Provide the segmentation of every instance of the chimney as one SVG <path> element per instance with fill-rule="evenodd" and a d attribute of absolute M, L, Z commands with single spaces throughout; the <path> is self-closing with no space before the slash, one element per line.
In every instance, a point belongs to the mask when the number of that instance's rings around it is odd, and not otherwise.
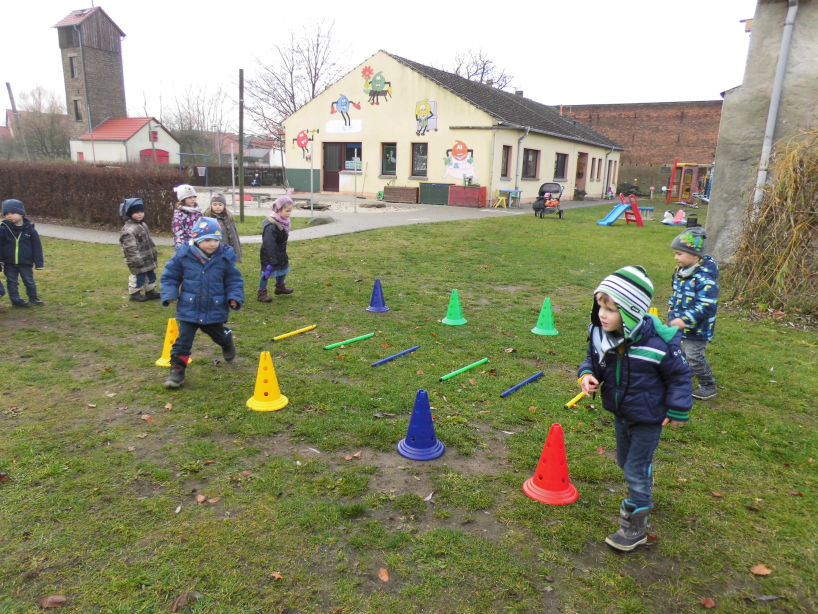
<path fill-rule="evenodd" d="M 524 93 L 523 90 L 515 90 L 515 95 L 520 96 L 522 97 Z"/>

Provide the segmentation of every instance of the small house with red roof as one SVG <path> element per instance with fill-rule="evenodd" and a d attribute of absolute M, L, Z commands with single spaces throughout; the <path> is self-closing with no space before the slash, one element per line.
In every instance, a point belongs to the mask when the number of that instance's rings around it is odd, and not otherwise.
<path fill-rule="evenodd" d="M 154 117 L 141 117 L 139 118 L 116 118 L 108 119 L 92 131 L 70 140 L 71 159 L 77 162 L 106 163 L 154 162 L 164 164 L 180 164 L 180 145 L 176 138 Z"/>

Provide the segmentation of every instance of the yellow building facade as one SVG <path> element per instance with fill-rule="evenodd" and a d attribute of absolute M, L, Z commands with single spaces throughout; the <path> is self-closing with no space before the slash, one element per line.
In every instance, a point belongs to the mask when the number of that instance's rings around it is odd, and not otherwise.
<path fill-rule="evenodd" d="M 399 194 L 407 202 L 429 202 L 437 204 L 471 204 L 449 201 L 450 186 L 479 186 L 485 204 L 491 204 L 501 195 L 519 195 L 523 203 L 533 201 L 544 182 L 556 182 L 562 187 L 564 200 L 574 198 L 575 190 L 595 199 L 604 196 L 609 186 L 615 187 L 621 146 L 547 105 L 439 70 L 381 51 L 377 52 L 285 120 L 289 185 L 297 191 L 336 192 L 370 197 Z"/>

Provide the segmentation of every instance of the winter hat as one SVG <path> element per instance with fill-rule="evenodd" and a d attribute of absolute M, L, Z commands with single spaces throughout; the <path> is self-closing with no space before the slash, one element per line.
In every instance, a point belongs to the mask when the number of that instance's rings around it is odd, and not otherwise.
<path fill-rule="evenodd" d="M 25 216 L 25 211 L 23 203 L 19 200 L 15 199 L 7 199 L 2 202 L 2 214 L 4 215 L 7 213 L 16 213 L 22 216 Z"/>
<path fill-rule="evenodd" d="M 119 205 L 120 217 L 130 217 L 132 214 L 145 211 L 145 207 L 141 198 L 129 198 Z"/>
<path fill-rule="evenodd" d="M 191 242 L 197 244 L 206 239 L 215 239 L 221 242 L 222 238 L 221 230 L 217 219 L 206 217 L 201 217 L 195 224 L 191 236 Z"/>
<path fill-rule="evenodd" d="M 181 184 L 173 188 L 176 193 L 177 199 L 179 202 L 184 201 L 186 198 L 198 196 L 195 190 L 192 185 L 186 184 Z"/>
<path fill-rule="evenodd" d="M 682 251 L 699 256 L 703 256 L 704 240 L 706 237 L 706 233 L 703 227 L 699 226 L 695 226 L 688 229 L 675 237 L 671 243 L 671 249 Z"/>
<path fill-rule="evenodd" d="M 272 208 L 275 213 L 277 213 L 283 209 L 286 205 L 294 206 L 294 201 L 288 196 L 279 196 L 273 203 Z"/>
<path fill-rule="evenodd" d="M 212 196 L 211 200 L 211 204 L 215 203 L 216 202 L 220 203 L 226 206 L 227 205 L 225 196 L 220 193 L 216 193 Z"/>
<path fill-rule="evenodd" d="M 643 318 L 648 311 L 653 294 L 654 288 L 644 268 L 640 266 L 626 266 L 605 278 L 594 291 L 594 295 L 601 292 L 611 297 L 619 309 L 621 315 L 625 337 L 629 338 L 639 327 Z M 598 314 L 599 307 L 595 300 L 592 312 L 592 324 L 600 325 Z"/>

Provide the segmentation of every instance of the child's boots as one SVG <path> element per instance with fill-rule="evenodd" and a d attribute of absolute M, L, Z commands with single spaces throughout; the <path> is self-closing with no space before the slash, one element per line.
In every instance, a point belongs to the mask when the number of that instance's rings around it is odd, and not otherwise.
<path fill-rule="evenodd" d="M 287 288 L 284 283 L 276 284 L 274 293 L 277 295 L 288 295 L 294 292 L 292 288 Z"/>
<path fill-rule="evenodd" d="M 185 379 L 185 372 L 187 364 L 187 357 L 171 356 L 170 363 L 170 371 L 168 376 L 164 383 L 165 388 L 179 388 L 183 383 Z"/>
<path fill-rule="evenodd" d="M 257 292 L 257 300 L 261 302 L 267 303 L 272 302 L 272 298 L 270 297 L 266 288 L 264 289 L 259 289 Z"/>
<path fill-rule="evenodd" d="M 161 296 L 159 292 L 158 292 L 154 289 L 149 289 L 151 290 L 146 290 L 145 295 L 145 299 L 148 300 L 157 300 L 161 298 Z"/>
<path fill-rule="evenodd" d="M 144 302 L 148 299 L 142 294 L 141 290 L 130 294 L 129 299 L 130 301 L 135 302 Z"/>
<path fill-rule="evenodd" d="M 609 535 L 605 538 L 605 542 L 614 549 L 621 551 L 628 552 L 647 542 L 647 526 L 649 507 L 643 507 L 639 508 L 627 499 L 622 501 L 620 509 L 620 527 L 616 532 Z"/>
<path fill-rule="evenodd" d="M 234 340 L 232 333 L 230 333 L 228 343 L 224 346 L 222 348 L 223 357 L 226 362 L 232 362 L 236 355 L 236 348 Z"/>

